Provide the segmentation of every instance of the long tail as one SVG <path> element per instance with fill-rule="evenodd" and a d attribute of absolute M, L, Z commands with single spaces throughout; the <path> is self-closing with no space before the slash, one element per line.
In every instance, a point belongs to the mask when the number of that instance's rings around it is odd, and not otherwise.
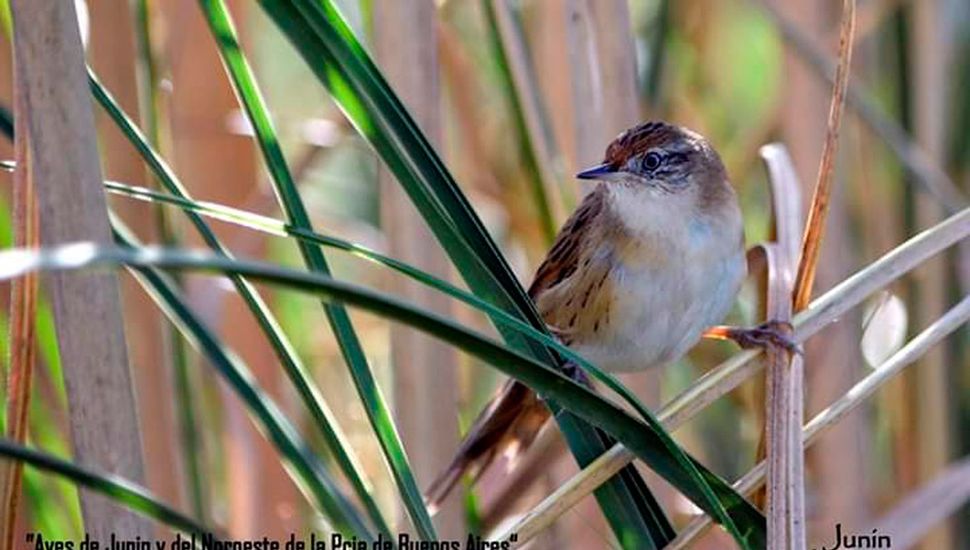
<path fill-rule="evenodd" d="M 523 384 L 509 379 L 476 419 L 449 466 L 430 486 L 424 498 L 430 510 L 433 514 L 465 473 L 469 471 L 476 480 L 492 461 L 500 454 L 514 454 L 528 447 L 550 416 L 550 411 L 538 396 Z"/>

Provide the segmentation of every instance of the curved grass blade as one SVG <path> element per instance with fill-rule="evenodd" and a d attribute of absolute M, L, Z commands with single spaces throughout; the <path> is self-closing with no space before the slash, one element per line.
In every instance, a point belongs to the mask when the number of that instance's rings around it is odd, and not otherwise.
<path fill-rule="evenodd" d="M 290 227 L 279 220 L 217 204 L 174 197 L 143 188 L 138 188 L 110 181 L 105 183 L 108 190 L 125 196 L 175 205 L 218 219 L 275 235 L 289 236 L 342 250 L 387 267 L 463 302 L 491 316 L 498 323 L 513 329 L 531 339 L 553 348 L 555 352 L 575 362 L 619 395 L 637 411 L 648 425 L 663 439 L 668 449 L 682 460 L 687 460 L 677 445 L 666 434 L 647 408 L 628 390 L 611 375 L 599 369 L 572 350 L 545 334 L 475 296 L 402 262 L 350 242 Z M 715 499 L 710 503 L 715 511 L 721 506 Z M 730 526 L 732 522 L 726 513 L 725 525 Z M 687 461 L 687 467 L 692 469 L 692 464 Z M 703 475 L 694 471 L 693 476 Z M 706 495 L 710 500 L 713 495 Z"/>
<path fill-rule="evenodd" d="M 450 174 L 359 43 L 335 6 L 329 1 L 292 0 L 288 3 L 262 0 L 261 4 L 290 39 L 360 131 L 374 146 L 405 188 L 471 288 L 479 295 L 498 301 L 496 305 L 520 316 L 539 330 L 546 330 L 534 307 Z M 552 399 L 549 404 L 581 467 L 605 452 L 611 442 L 569 414 L 560 414 L 560 406 Z M 609 489 L 596 493 L 607 519 L 621 517 L 633 510 L 651 509 L 651 502 L 635 496 L 646 488 L 629 482 L 630 476 L 639 476 L 631 468 L 625 478 L 611 480 Z M 514 335 L 503 334 L 511 345 L 549 364 L 557 364 L 557 359 L 549 349 Z M 622 544 L 627 545 L 627 533 L 638 528 L 638 539 L 645 545 L 650 538 L 647 518 L 640 522 L 610 521 Z M 691 479 L 692 468 L 680 463 L 680 473 Z M 709 494 L 708 489 L 695 486 L 691 490 Z M 714 507 L 711 513 L 721 518 L 725 517 Z M 478 266 L 483 266 L 488 272 L 480 273 Z M 758 526 L 752 525 L 748 531 L 756 531 Z"/>
<path fill-rule="evenodd" d="M 491 238 L 442 162 L 358 42 L 339 12 L 331 2 L 261 0 L 260 4 L 294 45 L 358 130 L 373 146 L 402 185 L 470 288 L 478 295 L 544 331 L 545 327 L 534 307 Z M 636 497 L 644 489 L 617 478 L 595 494 L 619 539 L 629 547 L 654 547 L 646 515 L 627 521 L 635 511 L 650 507 L 650 503 Z M 547 401 L 579 465 L 584 466 L 608 449 L 613 443 L 571 414 L 559 414 L 562 408 L 554 401 Z M 512 346 L 550 364 L 557 364 L 558 358 L 550 351 L 513 333 L 502 333 Z M 628 476 L 640 476 L 631 468 Z"/>
<path fill-rule="evenodd" d="M 330 3 L 261 0 L 261 5 L 294 44 L 317 76 L 326 86 L 357 129 L 375 148 L 404 187 L 433 232 L 475 292 L 509 311 L 526 310 L 530 322 L 536 326 L 544 326 L 523 289 L 517 284 L 511 270 L 431 145 L 419 130 L 399 100 L 390 89 L 345 22 Z M 318 10 L 326 9 L 335 20 L 319 17 Z"/>
<path fill-rule="evenodd" d="M 177 206 L 217 219 L 271 235 L 292 237 L 299 240 L 340 250 L 395 271 L 415 281 L 445 294 L 491 317 L 497 322 L 535 341 L 551 348 L 557 353 L 577 364 L 622 397 L 629 404 L 649 423 L 650 412 L 635 395 L 627 389 L 612 375 L 598 368 L 573 350 L 547 334 L 537 330 L 528 324 L 470 293 L 411 265 L 352 242 L 293 227 L 278 219 L 214 203 L 183 199 L 144 188 L 125 185 L 118 182 L 105 181 L 106 190 L 122 196 Z"/>
<path fill-rule="evenodd" d="M 289 223 L 296 228 L 312 231 L 312 225 L 291 173 L 284 158 L 275 129 L 253 74 L 242 52 L 230 14 L 222 0 L 200 0 L 200 6 L 215 39 L 224 65 L 230 77 L 234 89 L 254 130 L 256 140 L 270 173 L 278 201 Z M 411 469 L 405 450 L 393 421 L 391 413 L 369 366 L 347 312 L 342 306 L 324 303 L 324 310 L 342 352 L 372 428 L 380 444 L 386 463 L 399 490 L 406 509 L 419 535 L 426 540 L 437 540 L 436 533 Z M 298 247 L 306 265 L 312 271 L 330 275 L 330 270 L 325 257 L 320 248 L 305 241 L 298 241 Z M 294 382 L 309 405 L 316 402 L 311 396 L 308 377 L 298 377 Z M 358 492 L 373 516 L 380 516 L 376 504 L 367 492 L 358 487 Z M 310 411 L 318 422 L 323 422 L 321 412 L 318 407 Z M 387 531 L 383 520 L 379 520 L 383 530 Z"/>
<path fill-rule="evenodd" d="M 418 282 L 458 300 L 492 317 L 496 322 L 508 327 L 537 342 L 550 347 L 557 353 L 577 364 L 625 400 L 664 441 L 665 446 L 686 468 L 691 469 L 692 464 L 672 439 L 668 437 L 662 426 L 636 396 L 611 375 L 600 369 L 572 350 L 546 334 L 538 331 L 527 324 L 477 297 L 408 264 L 381 254 L 359 245 L 333 237 L 324 236 L 301 228 L 294 228 L 279 220 L 217 204 L 180 199 L 142 188 L 136 188 L 110 181 L 105 183 L 107 190 L 123 195 L 171 204 L 267 233 L 284 236 L 289 235 L 301 241 L 340 249 L 396 271 Z M 730 517 L 711 492 L 705 495 L 719 515 L 718 519 L 730 530 L 736 529 Z M 703 490 L 705 486 L 701 474 L 695 470 L 690 474 Z M 648 491 L 643 497 L 653 499 Z"/>
<path fill-rule="evenodd" d="M 306 369 L 292 345 L 265 303 L 250 283 L 240 276 L 232 275 L 230 279 L 252 313 L 268 340 L 287 375 L 297 388 L 308 392 L 301 391 L 301 396 L 309 410 L 321 412 L 316 422 L 326 443 L 333 453 L 344 474 L 352 484 L 358 496 L 365 505 L 376 528 L 386 534 L 390 532 L 372 498 L 370 488 L 352 448 L 347 441 L 333 415 L 306 375 Z M 173 171 L 149 144 L 145 137 L 98 80 L 89 67 L 89 81 L 94 97 L 138 152 L 160 182 L 170 193 L 184 200 L 192 199 Z M 228 257 L 232 257 L 202 218 L 193 212 L 186 212 L 189 219 L 211 250 Z"/>
<path fill-rule="evenodd" d="M 278 451 L 280 459 L 295 482 L 317 509 L 323 511 L 336 530 L 369 541 L 372 537 L 363 520 L 341 491 L 326 469 L 312 453 L 310 448 L 274 402 L 271 397 L 264 393 L 243 361 L 233 353 L 210 331 L 184 302 L 172 282 L 156 269 L 144 266 L 131 268 L 132 274 L 189 342 L 208 360 L 242 400 L 260 431 Z M 116 218 L 112 222 L 115 239 L 137 255 L 137 243 L 129 231 Z"/>
<path fill-rule="evenodd" d="M 209 528 L 184 515 L 160 501 L 146 489 L 131 482 L 108 473 L 98 472 L 40 451 L 16 443 L 6 438 L 0 438 L 0 455 L 15 460 L 22 461 L 40 470 L 56 474 L 104 495 L 132 510 L 186 533 L 216 533 Z"/>
<path fill-rule="evenodd" d="M 137 268 L 157 267 L 168 270 L 194 270 L 224 274 L 235 274 L 319 296 L 323 299 L 340 302 L 403 323 L 456 346 L 507 374 L 521 380 L 535 390 L 564 404 L 580 418 L 609 432 L 700 507 L 712 514 L 716 513 L 688 472 L 682 468 L 676 456 L 667 449 L 658 433 L 597 394 L 537 360 L 483 336 L 439 315 L 421 310 L 395 298 L 318 274 L 296 271 L 270 264 L 239 260 L 206 253 L 146 247 L 137 250 L 100 247 L 88 242 L 34 251 L 17 249 L 0 253 L 0 279 L 7 279 L 35 270 L 74 269 L 103 265 L 123 264 Z M 728 509 L 740 532 L 742 546 L 756 548 L 764 545 L 764 517 L 723 481 L 694 460 L 690 459 L 720 501 Z"/>

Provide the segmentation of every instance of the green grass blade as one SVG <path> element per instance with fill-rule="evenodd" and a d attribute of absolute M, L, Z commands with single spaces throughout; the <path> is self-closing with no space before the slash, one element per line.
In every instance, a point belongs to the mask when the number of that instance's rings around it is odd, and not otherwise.
<path fill-rule="evenodd" d="M 207 359 L 241 399 L 261 432 L 278 451 L 280 459 L 296 484 L 317 508 L 323 512 L 338 532 L 355 535 L 365 540 L 372 540 L 372 536 L 354 507 L 343 495 L 338 486 L 273 400 L 257 384 L 255 378 L 240 358 L 225 347 L 184 302 L 170 280 L 155 269 L 144 267 L 131 269 L 133 275 L 185 337 Z M 138 243 L 116 218 L 112 223 L 116 239 L 131 251 Z"/>
<path fill-rule="evenodd" d="M 274 236 L 289 237 L 342 251 L 393 270 L 417 282 L 441 292 L 491 317 L 497 324 L 510 329 L 553 349 L 557 353 L 575 362 L 602 380 L 615 378 L 599 369 L 575 352 L 544 332 L 540 332 L 527 323 L 472 294 L 411 265 L 373 250 L 365 246 L 338 238 L 294 227 L 278 219 L 210 202 L 185 199 L 141 187 L 136 187 L 113 181 L 105 181 L 105 187 L 108 191 L 125 197 L 179 207 L 202 215 Z M 639 410 L 645 408 L 635 397 L 626 391 Z"/>
<path fill-rule="evenodd" d="M 352 448 L 347 442 L 334 417 L 319 394 L 308 380 L 307 372 L 298 355 L 267 306 L 251 284 L 243 278 L 235 275 L 229 278 L 254 316 L 269 342 L 287 375 L 300 390 L 306 406 L 312 411 L 322 413 L 314 419 L 323 437 L 345 475 L 364 504 L 376 528 L 382 532 L 390 532 L 370 494 L 370 488 Z M 172 194 L 182 199 L 192 200 L 187 191 L 167 164 L 154 150 L 137 127 L 118 105 L 97 79 L 93 72 L 89 70 L 90 84 L 95 98 L 142 157 L 162 185 Z M 231 256 L 202 218 L 193 212 L 186 212 L 188 218 L 210 248 L 220 254 Z"/>
<path fill-rule="evenodd" d="M 296 228 L 312 231 L 311 223 L 283 154 L 271 119 L 254 77 L 241 49 L 229 12 L 222 0 L 200 0 L 200 5 L 217 43 L 218 49 L 237 95 L 254 130 L 256 139 L 272 178 L 278 201 L 290 224 Z M 423 501 L 391 414 L 369 366 L 347 312 L 342 306 L 324 303 L 324 308 L 370 422 L 412 522 L 420 536 L 426 540 L 437 540 L 435 529 Z M 320 247 L 304 241 L 298 241 L 298 247 L 309 270 L 329 275 L 330 269 Z M 301 392 L 309 391 L 300 387 Z"/>
<path fill-rule="evenodd" d="M 533 306 L 474 212 L 439 158 L 358 42 L 337 9 L 330 1 L 292 0 L 288 2 L 263 0 L 261 4 L 291 41 L 328 89 L 363 136 L 369 140 L 395 174 L 473 291 L 513 314 L 517 314 L 541 331 L 545 329 Z M 551 400 L 550 405 L 576 458 L 582 464 L 604 452 L 608 443 L 569 414 L 559 415 L 559 404 Z M 604 490 L 597 494 L 607 518 L 617 517 L 631 509 L 649 507 L 649 503 L 636 497 L 644 488 L 631 486 L 621 478 L 613 480 L 615 498 L 610 498 Z M 703 504 L 719 519 L 728 518 L 720 512 L 730 507 L 730 501 L 725 501 L 724 506 L 707 501 L 710 491 L 687 463 L 680 463 L 678 473 L 692 480 L 691 491 L 705 496 Z M 555 358 L 547 348 L 523 341 L 520 336 L 502 333 L 513 347 L 553 365 Z M 612 522 L 614 530 L 623 543 L 632 525 Z M 667 434 L 662 434 L 666 452 L 674 444 Z M 639 525 L 643 539 L 649 537 L 645 522 Z M 758 525 L 743 526 L 744 531 L 758 530 Z M 728 521 L 726 526 L 736 533 Z"/>
<path fill-rule="evenodd" d="M 151 11 L 148 0 L 134 0 L 133 5 L 135 28 L 136 49 L 140 81 L 139 92 L 140 111 L 144 117 L 144 122 L 149 140 L 153 147 L 157 147 L 161 140 L 161 126 L 160 103 L 158 96 L 158 64 L 152 48 L 152 30 Z"/>
<path fill-rule="evenodd" d="M 393 270 L 417 282 L 434 289 L 471 307 L 491 317 L 502 325 L 512 329 L 533 340 L 554 349 L 554 351 L 575 362 L 622 397 L 649 422 L 650 413 L 640 401 L 611 375 L 601 370 L 571 349 L 547 334 L 538 331 L 528 324 L 470 293 L 411 265 L 379 253 L 364 246 L 341 239 L 293 227 L 278 219 L 214 203 L 183 199 L 144 188 L 129 186 L 118 182 L 106 181 L 105 186 L 108 191 L 127 197 L 176 206 L 207 216 L 271 235 L 292 237 L 298 240 L 337 249 Z"/>
<path fill-rule="evenodd" d="M 527 104 L 534 107 L 539 105 L 537 98 L 526 96 L 531 90 L 522 83 L 517 82 L 510 64 L 509 55 L 500 30 L 494 3 L 490 0 L 482 0 L 480 4 L 485 16 L 489 42 L 503 81 L 502 89 L 506 90 L 511 109 L 513 122 L 525 168 L 529 178 L 529 185 L 533 198 L 533 203 L 538 215 L 538 221 L 547 245 L 551 246 L 555 238 L 558 227 L 554 221 L 547 190 L 554 182 L 549 174 L 542 174 L 543 152 L 539 149 L 538 136 L 534 136 L 527 124 L 525 111 Z M 575 197 L 565 197 L 565 186 L 560 186 L 564 192 L 564 204 L 575 205 Z M 534 131 L 544 131 L 544 128 L 535 128 Z M 501 9 L 511 10 L 507 5 Z M 520 32 L 516 38 L 523 38 Z"/>
<path fill-rule="evenodd" d="M 326 19 L 320 23 L 328 38 L 321 39 L 303 16 L 303 10 L 313 14 L 322 6 L 332 10 L 331 4 L 299 3 L 300 10 L 292 2 L 261 0 L 263 7 L 294 44 L 317 76 L 327 87 L 356 128 L 375 148 L 404 187 L 433 232 L 476 294 L 514 313 L 519 309 L 531 311 L 530 320 L 536 326 L 543 326 L 524 290 L 518 287 L 518 297 L 512 296 L 499 280 L 515 281 L 512 272 L 428 141 L 420 132 L 396 96 L 392 93 L 343 20 L 336 15 L 341 24 L 339 28 L 328 26 Z M 500 279 L 494 276 L 499 272 L 505 273 Z M 329 48 L 341 48 L 336 53 Z"/>
<path fill-rule="evenodd" d="M 166 325 L 164 340 L 169 349 L 173 372 L 174 408 L 177 412 L 178 427 L 182 460 L 185 465 L 185 480 L 190 503 L 196 517 L 204 519 L 208 513 L 204 479 L 206 466 L 204 451 L 201 446 L 200 423 L 191 381 L 188 350 L 185 341 L 172 334 L 173 328 Z M 160 97 L 158 91 L 158 64 L 152 48 L 152 24 L 149 0 L 135 0 L 132 4 L 136 45 L 136 65 L 138 76 L 139 113 L 144 122 L 149 144 L 157 149 L 161 141 Z M 178 231 L 167 211 L 159 211 L 156 215 L 155 224 L 162 243 L 176 247 L 180 245 Z M 181 288 L 182 284 L 176 277 L 173 282 Z M 154 178 L 149 177 L 154 185 L 158 185 Z"/>
<path fill-rule="evenodd" d="M 701 508 L 716 515 L 702 488 L 698 487 L 690 472 L 682 468 L 676 453 L 670 452 L 657 432 L 590 390 L 535 359 L 468 329 L 445 317 L 419 309 L 398 299 L 345 282 L 318 274 L 292 270 L 275 265 L 234 259 L 212 254 L 148 247 L 136 250 L 98 247 L 88 242 L 37 251 L 19 249 L 0 253 L 1 279 L 15 277 L 31 270 L 73 269 L 92 266 L 123 264 L 135 267 L 157 267 L 169 270 L 197 270 L 222 274 L 234 274 L 317 295 L 323 299 L 344 303 L 410 326 L 458 347 L 501 371 L 522 381 L 536 391 L 561 403 L 581 419 L 607 431 Z M 689 459 L 705 480 L 738 527 L 742 547 L 758 548 L 764 545 L 764 517 L 723 481 L 694 460 Z"/>
<path fill-rule="evenodd" d="M 188 533 L 213 533 L 213 530 L 184 515 L 160 501 L 146 489 L 131 482 L 108 473 L 98 472 L 43 452 L 20 445 L 6 438 L 0 438 L 0 455 L 12 459 L 22 461 L 42 471 L 53 473 L 106 496 L 130 509 L 180 531 Z"/>
<path fill-rule="evenodd" d="M 403 187 L 469 286 L 476 294 L 508 312 L 521 317 L 540 330 L 546 330 L 534 307 L 478 218 L 433 149 L 384 80 L 334 6 L 329 2 L 261 0 L 261 5 L 287 36 L 362 135 L 373 145 Z M 549 404 L 574 455 L 581 466 L 607 450 L 611 444 L 574 416 L 557 414 L 561 408 L 553 400 Z M 628 511 L 642 508 L 646 503 L 636 501 L 641 488 L 629 486 L 622 478 L 615 478 L 595 494 L 607 518 L 622 518 Z M 623 541 L 631 530 L 637 534 L 631 547 L 650 544 L 651 538 L 646 521 L 633 524 L 610 521 L 617 535 Z M 553 364 L 557 359 L 546 347 L 534 346 L 516 334 L 502 334 L 515 347 Z"/>

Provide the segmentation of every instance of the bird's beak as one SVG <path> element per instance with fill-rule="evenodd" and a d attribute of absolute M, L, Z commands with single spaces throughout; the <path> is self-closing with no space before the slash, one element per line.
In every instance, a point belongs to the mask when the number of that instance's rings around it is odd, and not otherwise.
<path fill-rule="evenodd" d="M 614 174 L 616 171 L 609 164 L 599 164 L 575 174 L 578 179 L 585 179 L 589 180 L 604 179 L 610 175 Z"/>

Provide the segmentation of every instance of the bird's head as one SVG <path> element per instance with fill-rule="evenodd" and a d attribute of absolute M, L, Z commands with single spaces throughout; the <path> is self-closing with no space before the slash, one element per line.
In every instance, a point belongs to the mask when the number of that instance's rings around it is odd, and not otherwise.
<path fill-rule="evenodd" d="M 602 163 L 576 174 L 578 178 L 602 181 L 611 186 L 618 186 L 634 191 L 633 195 L 652 198 L 662 202 L 687 203 L 699 208 L 715 208 L 725 201 L 735 202 L 735 198 L 727 179 L 726 171 L 717 152 L 703 136 L 686 128 L 662 122 L 647 122 L 634 127 L 622 133 L 609 144 Z"/>

